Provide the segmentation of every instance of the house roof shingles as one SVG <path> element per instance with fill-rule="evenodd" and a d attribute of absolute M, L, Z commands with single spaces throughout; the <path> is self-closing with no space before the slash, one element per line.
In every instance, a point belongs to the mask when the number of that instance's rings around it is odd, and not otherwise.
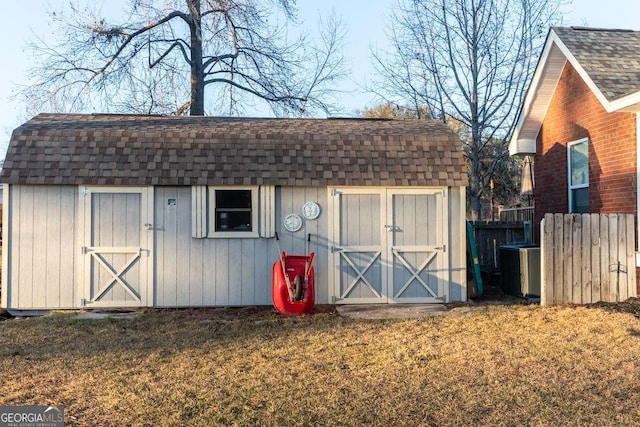
<path fill-rule="evenodd" d="M 467 179 L 460 141 L 455 134 L 439 122 L 422 120 L 308 119 L 277 119 L 119 115 L 40 114 L 13 131 L 0 178 L 0 182 L 14 184 L 149 185 L 258 185 L 263 184 L 320 186 L 324 185 L 379 186 L 465 186 Z"/>
<path fill-rule="evenodd" d="M 557 27 L 553 30 L 584 69 L 597 87 L 610 102 L 640 90 L 640 31 L 599 29 L 572 27 Z"/>

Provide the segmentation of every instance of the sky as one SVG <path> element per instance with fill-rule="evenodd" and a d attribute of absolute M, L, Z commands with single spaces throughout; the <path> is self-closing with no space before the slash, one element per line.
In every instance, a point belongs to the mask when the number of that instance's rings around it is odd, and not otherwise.
<path fill-rule="evenodd" d="M 376 97 L 366 91 L 367 83 L 371 82 L 373 71 L 370 58 L 372 49 L 384 49 L 386 45 L 385 27 L 394 0 L 297 0 L 299 17 L 305 24 L 315 25 L 319 15 L 326 16 L 332 9 L 345 22 L 348 31 L 345 43 L 345 56 L 350 64 L 351 73 L 342 85 L 343 94 L 340 101 L 344 115 L 351 115 L 356 108 L 361 110 L 376 103 Z M 4 157 L 11 131 L 27 119 L 24 105 L 12 97 L 21 86 L 29 83 L 25 73 L 31 64 L 25 53 L 25 45 L 35 34 L 46 37 L 48 29 L 46 11 L 58 8 L 69 0 L 29 0 L 24 3 L 20 1 L 5 2 L 0 19 L 0 51 L 3 61 L 0 71 L 0 160 Z M 564 25 L 574 25 L 607 28 L 620 28 L 640 30 L 640 0 L 573 0 L 565 9 Z M 104 5 L 113 4 L 115 0 L 105 0 Z"/>

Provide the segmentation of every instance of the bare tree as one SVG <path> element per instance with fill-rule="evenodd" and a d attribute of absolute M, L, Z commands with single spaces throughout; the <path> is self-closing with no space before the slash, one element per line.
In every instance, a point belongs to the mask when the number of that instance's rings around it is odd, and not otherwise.
<path fill-rule="evenodd" d="M 408 108 L 393 104 L 389 102 L 385 102 L 362 110 L 354 110 L 356 115 L 363 118 L 376 119 L 419 119 L 429 116 L 429 112 L 423 109 Z"/>
<path fill-rule="evenodd" d="M 536 64 L 550 25 L 560 19 L 561 0 L 397 0 L 388 34 L 393 47 L 390 52 L 373 52 L 374 64 L 380 77 L 372 89 L 385 100 L 408 108 L 425 109 L 445 123 L 452 119 L 462 123 L 463 128 L 460 132 L 469 166 L 469 181 L 468 196 L 472 219 L 481 219 L 482 205 L 481 201 L 489 188 L 493 176 L 502 168 L 500 164 L 506 159 L 507 139 L 515 124 L 518 108 Z"/>
<path fill-rule="evenodd" d="M 162 2 L 155 0 L 130 0 L 128 17 L 121 23 L 109 23 L 98 13 L 73 4 L 67 12 L 50 12 L 59 40 L 51 46 L 40 39 L 30 45 L 29 50 L 38 65 L 30 71 L 35 83 L 21 92 L 34 107 L 68 111 L 92 110 L 183 114 L 204 115 L 206 111 L 205 100 L 216 113 L 237 114 L 255 102 L 266 102 L 277 115 L 307 115 L 318 110 L 331 111 L 336 81 L 345 76 L 342 45 L 345 32 L 342 23 L 333 14 L 321 27 L 318 45 L 308 42 L 308 34 L 298 31 L 299 36 L 290 38 L 288 23 L 295 23 L 294 0 L 170 0 Z"/>

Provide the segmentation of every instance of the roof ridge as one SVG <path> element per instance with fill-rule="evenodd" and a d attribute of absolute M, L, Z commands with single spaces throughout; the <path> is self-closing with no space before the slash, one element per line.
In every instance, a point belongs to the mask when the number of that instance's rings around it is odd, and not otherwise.
<path fill-rule="evenodd" d="M 633 33 L 638 32 L 638 31 L 631 29 L 612 28 L 596 27 L 577 26 L 573 26 L 565 27 L 560 26 L 552 28 L 555 30 L 569 30 L 580 31 L 603 32 L 612 32 Z"/>
<path fill-rule="evenodd" d="M 206 126 L 247 125 L 263 126 L 269 124 L 280 126 L 289 126 L 293 123 L 304 124 L 305 127 L 318 126 L 322 127 L 329 122 L 338 123 L 342 126 L 368 126 L 374 124 L 390 128 L 401 128 L 409 125 L 414 126 L 418 125 L 432 128 L 447 127 L 438 120 L 426 118 L 380 118 L 358 117 L 261 117 L 233 116 L 198 116 L 154 115 L 119 113 L 39 113 L 24 123 L 19 127 L 36 126 L 48 126 L 57 123 L 66 122 L 65 126 L 72 122 L 76 124 L 71 128 L 96 125 L 117 126 L 120 121 L 138 125 L 157 126 L 172 124 L 176 126 L 185 126 L 199 124 Z"/>

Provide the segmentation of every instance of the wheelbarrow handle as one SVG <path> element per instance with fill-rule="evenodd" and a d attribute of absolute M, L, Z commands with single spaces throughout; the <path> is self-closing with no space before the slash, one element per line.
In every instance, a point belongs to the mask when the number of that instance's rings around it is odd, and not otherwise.
<path fill-rule="evenodd" d="M 305 285 L 308 284 L 309 278 L 315 255 L 315 253 L 311 252 L 307 257 L 307 258 L 305 262 L 305 270 L 304 275 Z"/>

